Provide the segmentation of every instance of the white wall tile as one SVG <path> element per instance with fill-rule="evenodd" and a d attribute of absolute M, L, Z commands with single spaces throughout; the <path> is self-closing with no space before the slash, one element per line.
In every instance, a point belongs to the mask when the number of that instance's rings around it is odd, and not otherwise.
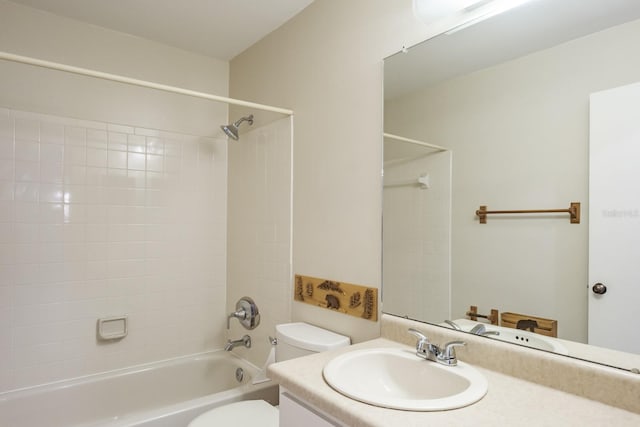
<path fill-rule="evenodd" d="M 18 264 L 35 264 L 39 262 L 39 255 L 38 250 L 40 246 L 38 244 L 30 243 L 25 244 L 14 244 L 15 252 L 15 257 L 14 261 Z"/>
<path fill-rule="evenodd" d="M 29 162 L 38 162 L 40 159 L 40 143 L 36 141 L 23 140 L 17 139 L 15 143 L 15 159 L 17 160 Z"/>
<path fill-rule="evenodd" d="M 166 182 L 162 173 L 150 171 L 146 171 L 145 187 L 149 189 L 164 189 L 166 186 Z"/>
<path fill-rule="evenodd" d="M 0 159 L 0 181 L 9 181 L 14 182 L 14 174 L 15 168 L 13 159 L 8 160 L 4 159 Z"/>
<path fill-rule="evenodd" d="M 128 152 L 128 169 L 135 170 L 145 170 L 145 164 L 146 160 L 145 155 L 140 153 L 134 152 Z"/>
<path fill-rule="evenodd" d="M 101 129 L 87 129 L 86 140 L 86 144 L 88 148 L 107 149 L 108 143 L 108 135 L 106 131 Z"/>
<path fill-rule="evenodd" d="M 126 151 L 115 151 L 110 149 L 108 152 L 108 167 L 111 168 L 127 169 L 127 155 Z"/>
<path fill-rule="evenodd" d="M 9 115 L 2 114 L 0 117 L 0 143 L 6 143 L 4 142 L 12 143 L 14 136 L 14 130 L 13 121 Z"/>
<path fill-rule="evenodd" d="M 16 235 L 14 231 L 14 224 L 10 222 L 3 222 L 5 223 L 0 222 L 0 244 L 24 243 L 29 243 L 27 242 L 18 242 L 16 239 Z"/>
<path fill-rule="evenodd" d="M 38 183 L 20 182 L 15 183 L 14 196 L 14 200 L 18 201 L 27 202 L 38 202 L 40 193 L 40 186 Z"/>
<path fill-rule="evenodd" d="M 107 171 L 107 175 L 105 179 L 104 178 L 104 183 L 105 187 L 127 187 L 129 184 L 128 171 L 123 169 L 119 169 L 109 168 Z"/>
<path fill-rule="evenodd" d="M 163 156 L 159 155 L 147 154 L 146 159 L 146 170 L 151 171 L 158 172 L 162 172 L 163 170 Z"/>
<path fill-rule="evenodd" d="M 147 153 L 152 154 L 160 155 L 164 154 L 164 142 L 161 138 L 155 137 L 146 137 L 146 147 Z"/>
<path fill-rule="evenodd" d="M 61 163 L 64 159 L 64 146 L 59 144 L 48 144 L 42 143 L 39 145 L 40 149 L 40 159 L 52 162 Z"/>
<path fill-rule="evenodd" d="M 87 166 L 85 170 L 85 184 L 92 187 L 99 187 L 107 184 L 107 177 L 108 175 L 106 167 L 92 167 Z"/>
<path fill-rule="evenodd" d="M 10 265 L 16 263 L 16 249 L 14 244 L 0 244 L 0 264 L 5 264 Z"/>
<path fill-rule="evenodd" d="M 65 146 L 75 146 L 86 147 L 86 129 L 81 127 L 73 126 L 65 126 Z"/>
<path fill-rule="evenodd" d="M 35 224 L 13 223 L 13 234 L 15 243 L 34 243 L 39 241 L 39 225 Z"/>
<path fill-rule="evenodd" d="M 146 153 L 146 137 L 139 135 L 135 135 L 129 134 L 128 137 L 128 148 L 127 148 L 129 152 L 142 153 Z"/>
<path fill-rule="evenodd" d="M 101 168 L 107 167 L 107 149 L 95 148 L 92 146 L 88 146 L 86 150 L 86 165 L 93 167 L 103 167 Z"/>
<path fill-rule="evenodd" d="M 146 172 L 144 171 L 127 170 L 127 186 L 130 188 L 138 188 L 142 189 L 146 187 Z"/>
<path fill-rule="evenodd" d="M 65 243 L 83 243 L 86 238 L 86 225 L 83 223 L 72 223 L 68 224 L 64 224 L 62 228 L 63 228 L 63 239 Z"/>
<path fill-rule="evenodd" d="M 40 165 L 38 162 L 28 161 L 20 161 L 16 160 L 14 164 L 15 164 L 15 180 L 17 181 L 36 182 L 40 181 Z"/>
<path fill-rule="evenodd" d="M 16 201 L 13 204 L 13 210 L 14 220 L 18 223 L 38 223 L 39 221 L 40 212 L 39 205 L 36 203 Z M 3 208 L 3 203 L 0 203 L 0 222 L 3 216 L 7 216 Z"/>
<path fill-rule="evenodd" d="M 16 270 L 14 264 L 4 264 L 0 260 L 0 286 L 5 287 L 9 287 L 15 284 Z M 8 324 L 3 325 L 6 327 Z"/>
<path fill-rule="evenodd" d="M 63 193 L 63 202 L 70 204 L 88 204 L 87 190 L 86 186 L 76 185 L 65 185 Z"/>
<path fill-rule="evenodd" d="M 87 280 L 98 280 L 107 278 L 107 261 L 96 260 L 95 251 L 97 248 L 93 245 L 87 246 L 91 252 L 86 255 L 89 260 L 87 263 L 87 271 L 86 269 Z"/>
<path fill-rule="evenodd" d="M 288 321 L 290 317 L 290 299 L 291 267 L 289 259 L 290 243 L 290 145 L 291 141 L 289 120 L 284 119 L 250 131 L 242 136 L 242 144 L 228 145 L 229 157 L 237 167 L 230 166 L 229 177 L 229 212 L 234 212 L 228 219 L 228 260 L 218 252 L 214 252 L 209 263 L 214 269 L 228 269 L 228 283 L 233 284 L 227 288 L 227 309 L 234 307 L 237 299 L 244 295 L 251 295 L 261 309 L 263 325 L 252 334 L 256 346 L 244 356 L 257 365 L 263 363 L 268 353 L 267 335 L 272 334 L 276 324 Z M 198 159 L 211 158 L 215 162 L 226 157 L 226 146 L 217 144 L 209 145 L 201 143 L 198 147 Z M 212 223 L 225 222 L 227 212 L 216 209 L 214 204 L 212 208 L 214 215 Z M 235 322 L 231 328 L 231 336 L 237 335 L 241 329 Z M 214 168 L 211 172 L 213 177 L 219 172 Z"/>
<path fill-rule="evenodd" d="M 132 206 L 145 206 L 147 198 L 146 195 L 147 191 L 143 189 L 133 188 L 128 188 L 126 191 L 126 201 L 127 205 Z"/>
<path fill-rule="evenodd" d="M 110 130 L 108 133 L 108 148 L 111 152 L 111 150 L 127 151 L 127 132 L 118 132 Z"/>
<path fill-rule="evenodd" d="M 44 161 L 44 158 L 40 165 L 40 181 L 46 183 L 58 183 L 60 184 L 64 182 L 63 162 Z"/>
<path fill-rule="evenodd" d="M 9 321 L 0 323 L 0 343 L 8 337 L 8 349 L 0 352 L 0 390 L 79 375 L 219 347 L 223 344 L 226 286 L 226 155 L 219 159 L 212 141 L 158 131 L 7 110 L 0 120 L 0 311 Z M 127 313 L 133 318 L 129 338 L 113 346 L 98 346 L 95 339 L 95 324 L 97 317 Z M 193 171 L 197 168 L 216 178 L 204 181 Z M 183 160 L 183 147 L 189 158 Z M 18 146 L 14 151 L 14 132 Z M 211 217 L 222 219 L 212 223 Z"/>
<path fill-rule="evenodd" d="M 41 276 L 42 264 L 14 264 L 14 283 L 17 285 L 34 284 L 41 283 Z"/>
<path fill-rule="evenodd" d="M 86 147 L 82 146 L 78 146 L 67 144 L 64 148 L 64 159 L 65 166 L 70 165 L 86 165 Z"/>
<path fill-rule="evenodd" d="M 12 136 L 0 136 L 0 159 L 14 159 L 14 144 Z"/>
<path fill-rule="evenodd" d="M 63 249 L 64 257 L 64 261 L 73 263 L 78 262 L 83 262 L 87 261 L 86 245 L 83 243 L 76 243 L 65 243 Z"/>
<path fill-rule="evenodd" d="M 39 229 L 39 238 L 40 242 L 63 242 L 64 238 L 64 234 L 63 225 L 59 224 L 41 224 L 37 225 L 32 225 Z M 31 224 L 25 224 L 25 226 L 31 226 Z"/>
<path fill-rule="evenodd" d="M 64 124 L 60 123 L 53 123 L 42 121 L 40 128 L 40 139 L 43 144 L 54 144 L 63 145 L 65 142 L 65 128 Z"/>
<path fill-rule="evenodd" d="M 85 242 L 93 242 L 99 244 L 106 244 L 108 233 L 108 224 L 97 224 L 92 221 L 88 221 L 85 227 Z"/>
<path fill-rule="evenodd" d="M 43 224 L 62 224 L 64 221 L 64 205 L 59 203 L 46 203 L 38 205 L 39 211 L 39 222 Z"/>
<path fill-rule="evenodd" d="M 15 124 L 14 133 L 16 140 L 21 140 L 40 141 L 40 125 L 39 121 L 34 119 L 28 118 L 15 118 Z"/>
<path fill-rule="evenodd" d="M 63 180 L 65 184 L 78 185 L 87 184 L 87 169 L 84 165 L 80 166 L 74 165 L 70 165 L 66 164 L 64 167 L 64 178 Z"/>

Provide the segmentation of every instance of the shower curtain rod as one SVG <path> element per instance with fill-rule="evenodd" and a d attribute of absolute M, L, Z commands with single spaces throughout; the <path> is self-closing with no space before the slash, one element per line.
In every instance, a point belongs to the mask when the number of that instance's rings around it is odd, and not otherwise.
<path fill-rule="evenodd" d="M 197 91 L 147 81 L 99 71 L 33 58 L 0 51 L 0 59 L 20 63 L 46 68 L 107 80 L 174 93 L 240 106 L 289 115 L 294 115 L 292 110 L 235 99 Z"/>
<path fill-rule="evenodd" d="M 447 151 L 448 149 L 444 147 L 417 140 L 404 137 L 388 133 L 383 133 L 383 137 L 398 141 L 403 142 L 414 144 L 441 151 Z"/>

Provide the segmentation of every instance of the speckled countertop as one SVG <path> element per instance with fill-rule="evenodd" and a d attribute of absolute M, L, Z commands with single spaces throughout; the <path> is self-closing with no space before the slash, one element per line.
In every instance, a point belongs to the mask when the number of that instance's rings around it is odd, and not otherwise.
<path fill-rule="evenodd" d="M 344 352 L 367 348 L 396 347 L 412 348 L 381 337 L 343 349 L 318 354 L 274 364 L 269 367 L 269 375 L 293 394 L 336 418 L 347 426 L 356 427 L 464 426 L 609 426 L 607 425 L 640 427 L 640 415 L 621 409 L 491 370 L 476 366 L 486 377 L 489 383 L 488 393 L 482 400 L 470 406 L 450 411 L 428 412 L 413 412 L 381 408 L 359 402 L 346 397 L 335 391 L 324 382 L 321 370 L 329 360 Z"/>

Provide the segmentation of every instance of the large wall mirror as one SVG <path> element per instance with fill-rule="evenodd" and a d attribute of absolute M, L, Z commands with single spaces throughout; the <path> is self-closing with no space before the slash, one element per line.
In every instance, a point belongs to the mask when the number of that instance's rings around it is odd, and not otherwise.
<path fill-rule="evenodd" d="M 472 305 L 483 315 L 493 310 L 549 320 L 557 325 L 556 338 L 534 340 L 530 346 L 631 370 L 640 368 L 640 337 L 636 332 L 629 335 L 615 325 L 638 325 L 631 305 L 607 308 L 605 316 L 612 324 L 593 319 L 594 304 L 613 300 L 619 287 L 609 283 L 609 293 L 595 295 L 590 277 L 589 226 L 606 211 L 590 212 L 590 154 L 594 122 L 594 95 L 640 82 L 640 2 L 633 0 L 534 0 L 502 14 L 443 34 L 385 59 L 385 107 L 383 247 L 383 312 L 436 324 L 465 318 Z M 571 202 L 581 202 L 581 223 L 573 224 L 565 213 L 487 216 L 487 224 L 480 224 L 476 211 L 483 204 L 490 210 L 568 209 Z M 619 205 L 606 212 L 625 227 L 629 242 L 640 241 L 638 205 Z M 629 278 L 638 269 L 633 250 L 619 244 L 616 250 L 629 261 Z M 630 188 L 611 187 L 611 193 L 640 193 L 640 166 Z M 596 340 L 593 332 L 599 329 L 609 340 Z M 628 300 L 640 301 L 639 293 Z M 610 163 L 611 170 L 624 169 Z M 630 346 L 616 345 L 636 341 Z"/>

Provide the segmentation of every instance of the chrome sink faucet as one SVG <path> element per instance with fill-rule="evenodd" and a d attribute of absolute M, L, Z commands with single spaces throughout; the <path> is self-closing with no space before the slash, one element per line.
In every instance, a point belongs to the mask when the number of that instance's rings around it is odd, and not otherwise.
<path fill-rule="evenodd" d="M 462 341 L 454 341 L 447 343 L 441 348 L 436 345 L 431 343 L 427 337 L 423 333 L 418 330 L 413 328 L 409 328 L 408 332 L 416 336 L 418 340 L 416 343 L 416 355 L 427 360 L 430 360 L 448 366 L 457 366 L 457 359 L 454 347 L 467 345 Z"/>
<path fill-rule="evenodd" d="M 483 336 L 492 335 L 500 335 L 500 331 L 495 331 L 487 330 L 484 324 L 480 323 L 479 323 L 470 330 L 470 333 L 477 335 Z"/>
<path fill-rule="evenodd" d="M 463 330 L 458 324 L 451 320 L 445 320 L 444 322 L 453 328 L 454 330 L 463 331 Z"/>

